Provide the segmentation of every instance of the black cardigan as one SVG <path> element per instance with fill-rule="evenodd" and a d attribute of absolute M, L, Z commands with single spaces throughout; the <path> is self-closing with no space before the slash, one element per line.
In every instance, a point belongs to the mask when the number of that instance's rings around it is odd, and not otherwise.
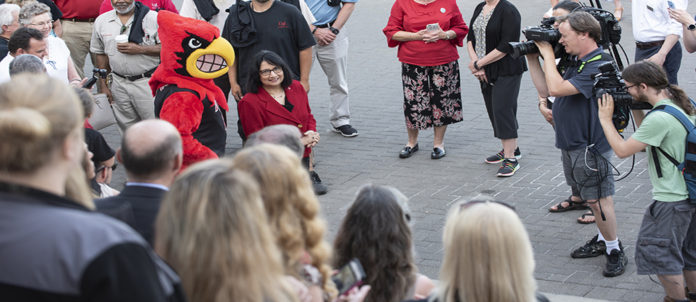
<path fill-rule="evenodd" d="M 523 57 L 514 59 L 509 55 L 512 50 L 507 42 L 518 42 L 521 30 L 521 17 L 519 12 L 514 5 L 506 0 L 501 0 L 494 9 L 486 28 L 486 54 L 495 49 L 508 54 L 499 60 L 483 67 L 489 81 L 494 82 L 500 76 L 518 75 L 527 70 L 526 62 Z M 476 38 L 473 29 L 474 22 L 481 12 L 485 2 L 481 2 L 476 8 L 469 24 L 472 28 L 466 39 L 476 46 Z"/>

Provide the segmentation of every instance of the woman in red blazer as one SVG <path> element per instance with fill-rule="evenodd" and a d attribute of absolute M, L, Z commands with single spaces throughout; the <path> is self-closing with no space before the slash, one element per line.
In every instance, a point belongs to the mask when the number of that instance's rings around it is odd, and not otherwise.
<path fill-rule="evenodd" d="M 305 148 L 303 161 L 307 167 L 314 186 L 315 192 L 320 195 L 326 193 L 327 189 L 321 182 L 319 177 L 313 168 L 312 149 L 320 140 L 320 135 L 316 131 L 316 123 L 309 106 L 307 93 L 299 81 L 293 80 L 291 71 L 283 59 L 272 51 L 262 51 L 255 56 L 254 66 L 257 71 L 257 76 L 250 76 L 247 85 L 247 94 L 238 102 L 238 110 L 243 131 L 248 136 L 255 132 L 260 130 L 267 126 L 279 124 L 287 124 L 296 126 L 302 134 L 301 140 Z"/>

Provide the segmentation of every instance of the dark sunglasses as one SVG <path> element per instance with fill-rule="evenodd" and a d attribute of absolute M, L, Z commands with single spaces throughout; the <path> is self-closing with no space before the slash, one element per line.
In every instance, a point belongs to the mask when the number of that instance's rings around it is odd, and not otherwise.
<path fill-rule="evenodd" d="M 515 207 L 511 205 L 504 202 L 497 201 L 493 200 L 473 200 L 460 204 L 460 208 L 459 210 L 461 211 L 476 204 L 487 203 L 494 203 L 502 205 L 514 211 L 516 211 Z"/>

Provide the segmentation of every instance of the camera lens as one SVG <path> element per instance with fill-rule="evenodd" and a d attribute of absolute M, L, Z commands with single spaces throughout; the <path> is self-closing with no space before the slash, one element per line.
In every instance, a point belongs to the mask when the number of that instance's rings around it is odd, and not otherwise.
<path fill-rule="evenodd" d="M 511 45 L 512 50 L 511 57 L 513 58 L 517 58 L 524 55 L 532 53 L 538 53 L 539 51 L 538 47 L 536 45 L 533 41 L 526 41 L 524 42 L 509 42 L 510 47 Z"/>

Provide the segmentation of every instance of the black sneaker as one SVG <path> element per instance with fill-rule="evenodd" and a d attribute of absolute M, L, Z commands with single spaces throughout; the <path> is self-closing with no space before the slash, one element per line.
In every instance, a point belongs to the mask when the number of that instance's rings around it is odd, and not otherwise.
<path fill-rule="evenodd" d="M 628 262 L 628 260 L 623 251 L 623 249 L 615 249 L 610 252 L 610 254 L 606 255 L 607 262 L 604 270 L 603 271 L 603 275 L 606 277 L 613 277 L 621 275 L 625 272 L 625 268 Z"/>
<path fill-rule="evenodd" d="M 502 162 L 505 159 L 504 154 L 504 150 L 501 150 L 501 151 L 493 155 L 486 158 L 485 161 L 486 163 L 493 164 Z M 521 159 L 521 153 L 519 149 L 519 147 L 517 147 L 514 152 L 514 155 L 515 159 Z"/>
<path fill-rule="evenodd" d="M 497 174 L 498 177 L 508 177 L 514 175 L 517 170 L 518 170 L 520 166 L 518 161 L 515 159 L 504 159 L 501 166 L 498 171 Z"/>
<path fill-rule="evenodd" d="M 595 235 L 591 240 L 586 242 L 586 244 L 572 251 L 571 256 L 573 258 L 588 258 L 600 256 L 603 254 L 606 254 L 606 245 L 604 241 L 598 241 L 598 235 Z"/>
<path fill-rule="evenodd" d="M 316 195 L 323 195 L 327 193 L 328 189 L 326 185 L 322 184 L 321 180 L 318 175 L 315 171 L 309 171 L 310 178 L 312 182 L 313 188 L 314 191 Z"/>
<path fill-rule="evenodd" d="M 350 125 L 346 124 L 338 127 L 333 127 L 333 131 L 340 134 L 345 137 L 354 137 L 358 135 L 358 131 Z"/>

